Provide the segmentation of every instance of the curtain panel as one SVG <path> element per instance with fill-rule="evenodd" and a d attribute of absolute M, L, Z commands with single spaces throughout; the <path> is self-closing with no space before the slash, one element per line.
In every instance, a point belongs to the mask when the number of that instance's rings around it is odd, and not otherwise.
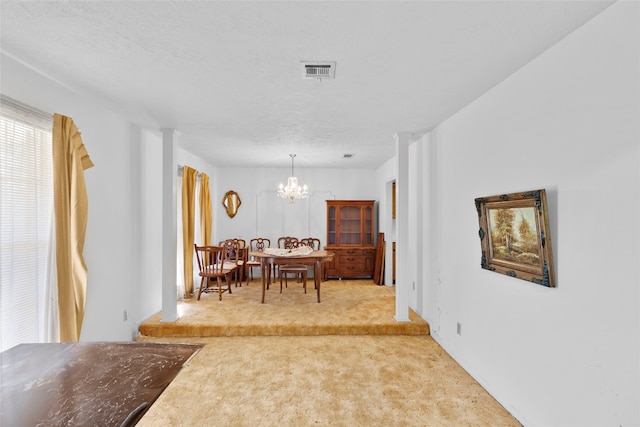
<path fill-rule="evenodd" d="M 198 171 L 187 166 L 183 166 L 182 189 L 182 214 L 183 236 L 183 257 L 184 261 L 183 268 L 184 285 L 185 293 L 184 298 L 190 298 L 194 290 L 193 279 L 193 263 L 194 247 L 195 225 L 195 194 L 196 182 Z"/>
<path fill-rule="evenodd" d="M 56 264 L 58 288 L 58 302 L 60 337 L 61 342 L 73 342 L 79 340 L 84 315 L 86 296 L 87 270 L 83 255 L 88 213 L 88 199 L 83 170 L 94 166 L 83 143 L 80 133 L 71 118 L 55 113 L 53 123 L 52 144 L 54 177 L 54 201 L 56 244 Z"/>
<path fill-rule="evenodd" d="M 211 245 L 212 216 L 212 208 L 210 195 L 209 178 L 207 174 L 203 173 L 201 174 L 200 193 L 200 212 L 201 234 L 202 241 L 204 245 Z"/>

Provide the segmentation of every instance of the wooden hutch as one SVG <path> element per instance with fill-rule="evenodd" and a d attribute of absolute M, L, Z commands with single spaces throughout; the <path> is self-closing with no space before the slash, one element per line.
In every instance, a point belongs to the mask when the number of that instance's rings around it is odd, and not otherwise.
<path fill-rule="evenodd" d="M 344 278 L 373 277 L 376 251 L 374 239 L 375 233 L 374 209 L 375 201 L 371 200 L 327 200 L 327 244 L 324 249 L 335 253 L 333 260 L 326 265 L 326 276 Z"/>

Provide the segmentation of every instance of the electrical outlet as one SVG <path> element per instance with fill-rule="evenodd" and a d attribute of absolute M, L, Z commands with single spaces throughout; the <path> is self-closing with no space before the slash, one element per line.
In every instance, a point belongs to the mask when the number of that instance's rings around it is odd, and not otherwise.
<path fill-rule="evenodd" d="M 462 326 L 460 322 L 457 322 L 457 328 L 456 330 L 458 335 L 461 335 L 462 333 Z"/>
<path fill-rule="evenodd" d="M 127 321 L 128 319 L 128 313 L 126 309 L 123 312 L 123 321 Z"/>
<path fill-rule="evenodd" d="M 412 282 L 412 287 L 414 291 L 415 289 L 415 282 Z"/>

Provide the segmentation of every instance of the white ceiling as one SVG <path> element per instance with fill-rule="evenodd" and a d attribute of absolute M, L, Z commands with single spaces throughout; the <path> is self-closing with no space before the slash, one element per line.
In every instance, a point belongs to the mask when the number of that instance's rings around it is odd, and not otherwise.
<path fill-rule="evenodd" d="M 295 167 L 375 168 L 394 156 L 396 132 L 423 133 L 449 117 L 607 7 L 611 2 L 583 1 L 497 1 L 493 2 L 397 1 L 281 1 L 162 1 L 28 2 L 3 0 L 0 4 L 0 48 L 4 53 L 84 94 L 98 97 L 107 105 L 148 129 L 176 128 L 179 145 L 216 165 L 290 167 L 289 153 L 297 153 Z M 300 61 L 337 61 L 335 80 L 302 80 Z M 352 160 L 342 159 L 345 153 L 356 154 Z"/>

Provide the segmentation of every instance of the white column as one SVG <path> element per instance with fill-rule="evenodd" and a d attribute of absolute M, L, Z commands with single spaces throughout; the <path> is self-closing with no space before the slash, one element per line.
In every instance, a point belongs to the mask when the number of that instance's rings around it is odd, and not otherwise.
<path fill-rule="evenodd" d="M 438 305 L 438 295 L 440 288 L 438 277 L 438 245 L 439 239 L 438 190 L 438 153 L 437 149 L 439 138 L 440 128 L 436 128 L 422 138 L 423 147 L 422 164 L 425 171 L 423 178 L 424 182 L 422 192 L 424 203 L 422 239 L 423 251 L 423 271 L 421 289 L 424 289 L 421 296 L 423 303 L 423 317 L 429 322 L 433 331 L 437 331 L 439 326 Z"/>
<path fill-rule="evenodd" d="M 176 265 L 177 255 L 177 200 L 176 196 L 177 178 L 176 146 L 174 141 L 175 129 L 162 128 L 162 135 L 162 234 L 162 317 L 161 322 L 174 322 L 177 318 L 177 294 L 176 279 L 177 269 Z"/>
<path fill-rule="evenodd" d="M 415 146 L 415 156 L 416 160 L 413 163 L 415 169 L 413 182 L 411 183 L 416 185 L 412 192 L 413 204 L 413 209 L 415 209 L 415 223 L 412 223 L 412 247 L 409 249 L 413 254 L 411 261 L 413 267 L 412 276 L 412 290 L 415 291 L 415 310 L 419 315 L 424 315 L 423 299 L 424 281 L 423 283 L 424 263 L 423 243 L 424 229 L 424 206 L 427 201 L 424 197 L 424 174 L 429 172 L 423 160 L 423 140 L 419 140 Z"/>
<path fill-rule="evenodd" d="M 421 211 L 418 216 L 419 222 L 416 233 L 421 237 L 418 242 L 420 252 L 417 263 L 420 269 L 417 276 L 420 285 L 416 287 L 417 311 L 424 317 L 426 313 L 436 313 L 436 306 L 434 302 L 438 300 L 434 292 L 437 288 L 437 254 L 436 250 L 437 234 L 436 208 L 437 194 L 436 188 L 437 170 L 437 164 L 435 136 L 432 140 L 432 132 L 421 137 L 418 150 L 421 173 L 419 196 Z"/>
<path fill-rule="evenodd" d="M 410 267 L 407 256 L 408 252 L 408 238 L 409 234 L 408 225 L 408 201 L 409 197 L 408 186 L 408 171 L 409 167 L 408 150 L 412 134 L 408 133 L 398 133 L 395 135 L 396 145 L 396 307 L 395 320 L 402 322 L 410 321 L 408 307 L 409 309 L 410 278 L 407 271 Z"/>

